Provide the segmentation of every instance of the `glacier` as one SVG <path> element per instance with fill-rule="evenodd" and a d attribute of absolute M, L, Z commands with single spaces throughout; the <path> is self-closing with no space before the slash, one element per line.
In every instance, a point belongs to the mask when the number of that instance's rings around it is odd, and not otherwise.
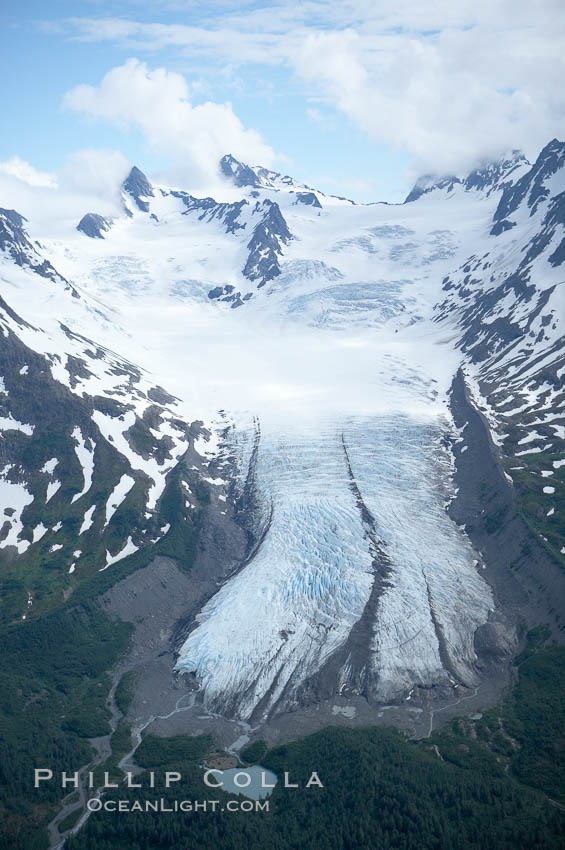
<path fill-rule="evenodd" d="M 35 298 L 29 299 L 29 273 L 0 266 L 10 285 L 10 302 L 30 324 L 17 330 L 25 344 L 49 357 L 53 378 L 77 394 L 131 392 L 133 378 L 124 379 L 123 361 L 136 364 L 144 381 L 157 382 L 176 397 L 149 433 L 171 444 L 167 459 L 160 462 L 133 449 L 126 434 L 148 407 L 148 399 L 132 393 L 129 410 L 118 417 L 94 409 L 91 418 L 98 431 L 149 484 L 144 510 L 154 512 L 169 474 L 188 449 L 189 439 L 174 421 L 201 421 L 211 432 L 210 439 L 194 438 L 192 447 L 216 470 L 201 479 L 217 492 L 222 507 L 252 495 L 251 533 L 257 543 L 247 561 L 203 604 L 179 650 L 175 671 L 195 677 L 206 710 L 252 723 L 291 708 L 309 695 L 361 695 L 378 704 L 408 699 L 414 687 L 476 687 L 479 681 L 473 636 L 494 612 L 494 596 L 482 573 L 481 557 L 447 511 L 454 496 L 452 443 L 459 439 L 449 407 L 448 390 L 464 358 L 460 310 L 483 309 L 488 283 L 470 274 L 482 265 L 493 284 L 512 271 L 519 246 L 511 229 L 494 238 L 489 231 L 503 184 L 482 188 L 461 183 L 423 189 L 412 203 L 360 205 L 314 192 L 317 204 L 299 200 L 299 185 L 263 169 L 252 186 L 227 187 L 218 201 L 148 184 L 141 205 L 125 201 L 129 214 L 117 217 L 99 239 L 45 225 L 41 243 L 51 263 L 76 287 L 77 299 L 48 279 L 35 282 Z M 472 346 L 480 346 L 501 313 L 529 314 L 508 290 L 507 297 L 478 315 Z M 138 549 L 130 535 L 114 555 L 107 551 L 104 569 Z M 124 473 L 105 509 L 108 515 L 135 480 Z M 272 277 L 255 278 L 247 273 L 252 251 L 254 271 L 267 255 Z M 88 372 L 72 374 L 71 356 L 84 358 L 89 351 Z M 468 385 L 482 406 L 475 370 L 469 366 Z M 95 504 L 85 511 L 80 534 L 91 528 Z M 515 181 L 530 167 L 520 161 L 509 166 Z M 104 346 L 104 358 L 91 354 L 90 338 Z M 524 215 L 518 226 L 528 235 L 535 228 Z M 77 499 L 88 493 L 88 465 L 83 462 L 84 487 Z M 553 285 L 561 272 L 555 270 L 547 278 Z"/>
<path fill-rule="evenodd" d="M 406 697 L 413 686 L 460 682 L 469 687 L 477 684 L 473 638 L 476 629 L 487 621 L 493 606 L 491 590 L 475 568 L 477 557 L 462 530 L 448 519 L 445 507 L 451 492 L 451 458 L 444 444 L 447 422 L 436 414 L 424 419 L 397 413 L 327 422 L 305 427 L 262 429 L 253 473 L 263 511 L 259 521 L 263 541 L 253 560 L 219 590 L 197 616 L 197 625 L 181 648 L 176 669 L 196 675 L 208 710 L 248 720 L 264 720 L 272 709 L 283 710 L 295 706 L 300 689 L 346 644 L 355 624 L 366 615 L 369 628 L 364 671 L 354 671 L 355 663 L 348 653 L 338 671 L 339 693 L 360 692 L 353 679 L 361 677 L 367 684 L 361 692 L 378 702 Z M 252 433 L 234 427 L 227 438 L 229 450 L 237 452 L 238 442 L 249 443 Z M 374 587 L 379 589 L 376 610 L 366 613 Z"/>

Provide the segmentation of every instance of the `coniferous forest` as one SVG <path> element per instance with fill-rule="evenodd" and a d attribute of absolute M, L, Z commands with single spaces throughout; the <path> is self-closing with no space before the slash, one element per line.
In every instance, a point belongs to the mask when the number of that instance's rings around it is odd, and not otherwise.
<path fill-rule="evenodd" d="M 219 847 L 229 850 L 293 850 L 304 847 L 305 835 L 312 850 L 359 850 L 445 848 L 534 848 L 554 850 L 565 846 L 565 774 L 562 766 L 565 752 L 565 651 L 556 648 L 524 653 L 518 660 L 519 682 L 504 702 L 477 720 L 456 719 L 426 741 L 409 741 L 400 733 L 390 728 L 327 728 L 305 739 L 268 751 L 260 762 L 280 776 L 287 770 L 300 789 L 283 789 L 280 782 L 270 798 L 270 811 L 230 812 L 224 809 L 230 796 L 205 788 L 199 765 L 210 744 L 208 738 L 195 739 L 189 749 L 178 739 L 178 754 L 175 758 L 175 740 L 146 738 L 138 751 L 138 762 L 158 775 L 163 768 L 178 769 L 183 775 L 182 794 L 178 788 L 111 792 L 129 800 L 150 798 L 202 800 L 217 799 L 221 810 L 189 813 L 94 813 L 80 833 L 68 842 L 69 850 L 182 850 Z M 324 782 L 324 789 L 303 787 L 314 767 Z"/>

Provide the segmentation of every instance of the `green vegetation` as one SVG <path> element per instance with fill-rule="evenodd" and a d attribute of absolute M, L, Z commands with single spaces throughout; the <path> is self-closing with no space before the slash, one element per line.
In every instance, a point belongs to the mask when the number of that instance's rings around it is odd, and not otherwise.
<path fill-rule="evenodd" d="M 11 442 L 17 442 L 34 500 L 24 510 L 22 517 L 31 541 L 31 529 L 41 522 L 50 530 L 25 553 L 15 559 L 10 553 L 0 550 L 0 625 L 10 625 L 22 618 L 36 618 L 59 608 L 70 595 L 81 601 L 92 599 L 132 572 L 146 565 L 158 554 L 173 557 L 184 571 L 191 571 L 204 511 L 210 500 L 208 488 L 181 462 L 169 473 L 157 516 L 145 517 L 148 480 L 139 477 L 106 527 L 104 505 L 121 475 L 132 472 L 125 458 L 103 439 L 96 443 L 92 484 L 88 493 L 73 503 L 70 499 L 82 489 L 83 477 L 73 440 L 56 432 L 38 430 L 31 439 L 17 433 Z M 157 543 L 143 546 L 134 554 L 100 573 L 100 568 L 106 561 L 106 550 L 114 553 L 120 550 L 129 536 L 144 532 L 146 541 L 160 537 L 160 528 L 168 524 L 171 528 Z M 46 504 L 46 477 L 37 471 L 50 457 L 58 457 L 57 476 L 63 483 L 59 489 Z M 181 481 L 183 477 L 191 482 L 191 488 L 201 507 L 187 511 Z M 79 535 L 85 511 L 93 505 L 97 505 L 91 528 Z M 33 606 L 27 607 L 28 591 L 33 595 Z M 75 572 L 69 575 L 69 567 L 77 560 Z M 65 517 L 57 531 L 53 531 L 61 516 Z M 78 560 L 72 554 L 78 549 L 82 550 Z M 144 434 L 138 422 L 135 433 Z M 51 552 L 53 545 L 61 547 Z"/>
<path fill-rule="evenodd" d="M 243 761 L 248 764 L 254 764 L 259 763 L 266 753 L 268 748 L 267 743 L 263 740 L 257 740 L 242 751 L 240 755 L 242 760 Z"/>
<path fill-rule="evenodd" d="M 563 459 L 561 454 L 545 450 L 546 451 L 527 454 L 506 463 L 513 468 L 511 472 L 514 483 L 517 509 L 528 526 L 542 545 L 565 567 L 565 556 L 561 551 L 565 537 L 565 466 L 553 470 L 553 461 Z M 555 492 L 550 494 L 543 492 L 543 488 L 548 486 L 555 488 Z M 552 476 L 542 477 L 541 471 L 553 471 Z M 516 469 L 517 465 L 524 468 Z"/>
<path fill-rule="evenodd" d="M 134 671 L 129 671 L 122 675 L 115 691 L 115 702 L 122 715 L 126 715 L 134 695 L 136 685 L 138 678 L 138 674 Z"/>
<path fill-rule="evenodd" d="M 518 682 L 511 695 L 499 706 L 485 713 L 480 719 L 472 720 L 467 718 L 454 720 L 433 737 L 444 758 L 463 768 L 484 771 L 501 778 L 507 776 L 542 792 L 565 805 L 565 650 L 555 647 L 543 650 L 536 649 L 535 638 L 542 637 L 537 629 L 530 637 L 530 647 L 517 660 L 520 673 Z"/>
<path fill-rule="evenodd" d="M 123 779 L 123 773 L 119 766 L 119 761 L 132 749 L 131 734 L 131 726 L 125 718 L 121 718 L 118 723 L 116 729 L 112 735 L 110 741 L 111 753 L 104 763 L 98 766 L 94 771 L 94 788 L 103 784 L 106 772 L 112 782 L 117 782 Z"/>
<path fill-rule="evenodd" d="M 178 736 L 170 738 L 162 738 L 155 736 L 145 736 L 136 753 L 136 761 L 140 766 L 150 769 L 165 768 L 174 770 L 178 766 L 185 764 L 191 765 L 200 762 L 213 747 L 213 741 L 209 735 L 196 737 Z"/>
<path fill-rule="evenodd" d="M 72 504 L 71 498 L 82 489 L 83 478 L 80 464 L 76 455 L 74 442 L 72 438 L 37 430 L 21 451 L 23 467 L 28 469 L 29 489 L 34 496 L 33 502 L 25 508 L 21 518 L 29 530 L 41 522 L 50 529 L 34 546 L 15 560 L 0 552 L 0 563 L 3 587 L 3 603 L 0 607 L 0 623 L 8 625 L 21 618 L 24 611 L 27 619 L 39 617 L 61 606 L 66 596 L 83 583 L 96 578 L 105 559 L 106 548 L 114 553 L 124 543 L 124 536 L 138 529 L 143 518 L 145 485 L 140 480 L 136 483 L 106 528 L 103 506 L 120 476 L 129 470 L 128 462 L 103 440 L 96 444 L 93 480 L 89 493 Z M 50 457 L 58 457 L 57 477 L 63 484 L 46 504 L 46 478 L 36 470 Z M 97 504 L 92 528 L 79 537 L 78 534 L 86 509 Z M 82 551 L 76 570 L 72 575 L 68 572 L 77 548 Z M 27 610 L 27 592 L 22 596 L 22 590 L 32 592 L 33 606 Z M 53 530 L 61 516 L 65 516 L 58 531 Z M 12 592 L 6 593 L 6 582 L 14 584 Z M 52 552 L 52 545 L 63 547 Z"/>
<path fill-rule="evenodd" d="M 110 621 L 94 601 L 106 590 L 160 554 L 173 556 L 186 572 L 191 569 L 201 522 L 201 510 L 191 510 L 189 519 L 185 518 L 180 465 L 168 479 L 159 514 L 148 523 L 144 515 L 146 483 L 138 480 L 105 528 L 102 507 L 123 471 L 130 471 L 124 459 L 104 441 L 97 442 L 93 483 L 88 495 L 70 504 L 71 496 L 82 488 L 82 473 L 71 438 L 42 434 L 41 439 L 28 441 L 24 449 L 31 469 L 37 469 L 52 456 L 59 459 L 57 471 L 64 485 L 45 505 L 45 476 L 30 472 L 30 490 L 35 497 L 24 520 L 32 525 L 40 521 L 51 528 L 64 512 L 66 518 L 57 532 L 51 531 L 19 559 L 4 551 L 0 552 L 0 741 L 1 752 L 0 783 L 4 786 L 0 803 L 0 850 L 41 850 L 48 845 L 44 827 L 54 815 L 66 791 L 52 781 L 33 790 L 33 768 L 49 766 L 54 772 L 77 770 L 92 759 L 92 749 L 88 739 L 108 734 L 110 714 L 105 704 L 111 684 L 108 672 L 126 651 L 133 625 Z M 99 571 L 108 547 L 113 553 L 121 547 L 128 535 L 146 527 L 151 538 L 169 521 L 171 531 L 156 544 L 145 547 L 107 570 Z M 119 776 L 118 762 L 131 746 L 129 725 L 122 718 L 111 739 L 112 755 L 100 769 Z M 125 674 L 116 691 L 116 703 L 124 715 L 134 693 L 135 674 Z M 98 506 L 92 528 L 77 538 L 85 510 L 95 502 Z M 83 550 L 75 573 L 69 574 L 68 569 L 76 548 Z M 53 542 L 64 548 L 50 553 Z M 30 591 L 34 605 L 27 606 Z"/>
<path fill-rule="evenodd" d="M 208 489 L 189 471 L 185 469 L 183 464 L 179 464 L 169 474 L 167 481 L 167 486 L 160 503 L 160 519 L 161 525 L 170 524 L 170 530 L 158 544 L 157 554 L 175 558 L 180 569 L 188 572 L 192 565 L 196 552 L 196 546 L 202 522 L 202 512 L 198 510 L 191 511 L 191 516 L 187 519 L 184 504 L 185 497 L 181 483 L 182 478 L 188 479 L 192 491 L 201 505 L 206 506 L 210 500 Z"/>
<path fill-rule="evenodd" d="M 70 829 L 75 825 L 82 813 L 82 809 L 78 808 L 77 810 L 71 813 L 59 823 L 59 828 L 60 834 Z"/>
<path fill-rule="evenodd" d="M 104 734 L 108 731 L 108 713 L 105 703 L 109 687 L 107 671 L 127 648 L 131 627 L 124 623 L 111 623 L 95 604 L 56 611 L 41 618 L 20 623 L 0 633 L 0 781 L 3 791 L 0 807 L 1 834 L 0 843 L 1 850 L 38 850 L 47 846 L 43 827 L 54 814 L 59 801 L 68 793 L 55 782 L 43 782 L 38 789 L 33 789 L 34 767 L 48 767 L 55 771 L 75 771 L 90 760 L 92 752 L 86 736 Z"/>
<path fill-rule="evenodd" d="M 395 730 L 386 728 L 330 728 L 265 753 L 259 741 L 246 750 L 244 759 L 252 761 L 260 751 L 261 763 L 281 777 L 287 770 L 299 789 L 284 789 L 280 781 L 270 799 L 270 812 L 132 813 L 118 817 L 98 812 L 68 844 L 68 850 L 197 850 L 220 847 L 224 850 L 299 850 L 371 850 L 391 848 L 402 850 L 506 850 L 511 847 L 556 850 L 565 847 L 565 812 L 548 799 L 564 799 L 563 759 L 565 719 L 565 649 L 539 649 L 545 635 L 532 635 L 527 652 L 520 658 L 520 681 L 503 704 L 480 719 L 457 719 L 431 738 L 414 743 Z M 177 737 L 168 739 L 147 737 L 139 748 L 137 761 L 144 767 L 156 771 L 157 787 L 120 792 L 120 798 L 135 800 L 155 799 L 218 800 L 223 808 L 230 796 L 204 786 L 200 764 L 212 745 L 210 739 Z M 161 780 L 164 769 L 181 771 L 184 780 L 172 789 L 165 789 Z M 312 771 L 317 771 L 325 788 L 304 788 Z"/>
<path fill-rule="evenodd" d="M 504 505 L 491 513 L 485 516 L 485 527 L 488 534 L 492 534 L 497 532 L 503 527 L 508 511 L 508 505 Z"/>
<path fill-rule="evenodd" d="M 192 565 L 202 518 L 202 508 L 185 510 L 180 474 L 193 475 L 181 461 L 169 477 L 158 511 L 150 516 L 145 512 L 149 478 L 131 469 L 127 459 L 108 441 L 100 438 L 92 421 L 92 407 L 117 418 L 131 407 L 115 399 L 79 397 L 49 376 L 44 359 L 26 348 L 25 362 L 35 364 L 24 382 L 17 380 L 16 363 L 6 357 L 10 386 L 10 405 L 16 419 L 21 404 L 34 428 L 31 436 L 12 429 L 5 432 L 2 442 L 4 457 L 12 462 L 33 498 L 22 511 L 22 538 L 32 542 L 33 530 L 41 522 L 46 529 L 42 537 L 18 557 L 12 547 L 0 551 L 0 781 L 3 787 L 0 803 L 0 849 L 7 850 L 38 850 L 47 846 L 45 828 L 67 791 L 53 781 L 33 790 L 33 768 L 49 767 L 55 772 L 74 771 L 92 760 L 91 738 L 108 734 L 110 714 L 106 702 L 111 683 L 109 672 L 126 650 L 133 626 L 108 620 L 96 601 L 107 589 L 160 554 L 172 555 L 186 572 Z M 159 409 L 152 406 L 128 433 L 135 448 L 162 461 L 171 443 L 168 438 L 157 440 L 149 429 L 157 424 Z M 83 489 L 84 477 L 70 423 L 80 426 L 84 438 L 92 437 L 95 444 L 92 483 L 87 493 L 72 501 Z M 120 757 L 130 749 L 130 728 L 123 718 L 112 735 L 112 753 L 105 766 L 115 773 Z M 135 483 L 106 525 L 105 503 L 123 474 L 133 475 Z M 136 543 L 147 542 L 138 552 L 102 572 L 107 550 L 115 554 L 131 535 Z M 134 674 L 125 674 L 115 693 L 116 705 L 125 714 L 135 687 Z M 47 461 L 58 460 L 52 479 L 61 484 L 47 502 L 48 476 L 40 471 Z M 92 526 L 78 536 L 86 511 L 95 505 Z M 205 484 L 194 490 L 203 506 L 210 501 Z M 155 544 L 150 543 L 168 522 L 171 531 Z M 162 391 L 154 391 L 165 403 L 173 400 Z"/>

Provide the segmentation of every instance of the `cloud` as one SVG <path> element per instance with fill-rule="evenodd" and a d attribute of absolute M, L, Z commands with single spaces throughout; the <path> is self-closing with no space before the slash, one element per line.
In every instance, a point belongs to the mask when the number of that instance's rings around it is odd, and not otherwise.
<path fill-rule="evenodd" d="M 69 155 L 59 174 L 59 179 L 63 189 L 95 198 L 118 200 L 120 187 L 132 166 L 121 152 L 109 150 L 85 149 Z"/>
<path fill-rule="evenodd" d="M 324 130 L 327 130 L 331 131 L 336 129 L 336 122 L 334 118 L 316 107 L 307 107 L 306 112 L 308 118 Z"/>
<path fill-rule="evenodd" d="M 120 18 L 73 18 L 61 25 L 70 37 L 90 41 L 109 41 L 138 50 L 178 52 L 188 63 L 208 61 L 213 69 L 229 63 L 230 67 L 282 65 L 294 72 L 302 82 L 305 98 L 322 97 L 375 140 L 412 155 L 418 168 L 442 173 L 464 169 L 513 147 L 522 147 L 531 156 L 552 137 L 565 135 L 565 89 L 562 82 L 565 71 L 565 18 L 560 0 L 398 0 L 395 4 L 361 0 L 296 0 L 284 3 L 242 5 L 232 1 L 216 4 L 210 14 L 192 13 L 190 24 L 144 22 Z"/>
<path fill-rule="evenodd" d="M 57 188 L 57 183 L 53 174 L 39 171 L 18 156 L 14 156 L 9 159 L 0 163 L 0 173 L 14 178 L 30 186 L 53 189 Z"/>
<path fill-rule="evenodd" d="M 131 166 L 119 151 L 86 149 L 77 152 L 68 157 L 57 174 L 46 175 L 36 170 L 33 166 L 14 157 L 6 163 L 0 163 L 0 197 L 2 207 L 15 209 L 29 220 L 30 232 L 41 232 L 44 238 L 67 238 L 69 229 L 73 229 L 85 213 L 94 212 L 112 217 L 123 214 L 120 187 Z M 12 167 L 15 160 L 17 167 Z"/>
<path fill-rule="evenodd" d="M 555 74 L 556 66 L 565 71 L 563 57 L 543 44 L 511 32 L 502 40 L 494 34 L 472 30 L 450 31 L 427 37 L 399 35 L 370 38 L 352 30 L 339 33 L 311 33 L 294 56 L 296 71 L 304 80 L 316 84 L 324 95 L 333 100 L 337 108 L 375 139 L 411 153 L 420 169 L 444 173 L 470 168 L 485 158 L 496 156 L 513 147 L 524 147 L 532 155 L 553 136 L 563 132 L 565 101 Z"/>
<path fill-rule="evenodd" d="M 182 75 L 162 68 L 150 70 L 145 63 L 133 58 L 123 65 L 112 69 L 104 77 L 99 86 L 80 85 L 67 92 L 64 99 L 64 106 L 92 119 L 105 120 L 125 130 L 133 127 L 141 131 L 151 147 L 174 158 L 178 177 L 189 181 L 192 186 L 217 179 L 219 158 L 227 153 L 250 162 L 271 165 L 275 153 L 262 139 L 259 133 L 251 129 L 245 129 L 229 103 L 220 104 L 210 101 L 194 106 L 190 102 L 188 84 Z"/>

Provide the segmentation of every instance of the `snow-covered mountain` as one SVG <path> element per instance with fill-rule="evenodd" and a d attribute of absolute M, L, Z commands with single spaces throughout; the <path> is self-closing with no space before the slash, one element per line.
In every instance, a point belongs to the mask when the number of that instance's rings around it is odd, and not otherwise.
<path fill-rule="evenodd" d="M 565 257 L 565 144 L 553 140 L 532 166 L 518 152 L 465 176 L 419 181 L 404 203 L 363 205 L 328 196 L 268 170 L 223 157 L 224 198 L 197 198 L 182 188 L 154 185 L 135 167 L 122 186 L 123 213 L 111 219 L 89 210 L 63 237 L 35 231 L 32 210 L 0 210 L 2 361 L 0 390 L 2 566 L 15 587 L 8 619 L 28 616 L 58 594 L 67 597 L 85 577 L 129 563 L 148 563 L 159 551 L 187 560 L 203 527 L 218 521 L 242 526 L 250 541 L 245 558 L 192 617 L 178 647 L 176 671 L 194 676 L 205 705 L 213 711 L 251 721 L 338 694 L 380 704 L 475 687 L 513 656 L 520 622 L 549 624 L 559 640 L 565 563 L 565 307 L 561 266 Z M 476 413 L 489 429 L 490 446 L 481 448 Z M 507 526 L 521 550 L 507 557 Z"/>
<path fill-rule="evenodd" d="M 482 399 L 507 475 L 534 496 L 541 492 L 546 497 L 536 508 L 534 521 L 537 525 L 541 514 L 551 517 L 549 523 L 538 523 L 554 552 L 565 554 L 563 535 L 565 528 L 551 497 L 558 494 L 562 498 L 559 470 L 562 466 L 565 435 L 565 283 L 562 266 L 565 256 L 565 146 L 554 139 L 540 154 L 534 165 L 513 182 L 505 185 L 493 215 L 489 235 L 458 268 L 445 277 L 442 286 L 444 295 L 437 308 L 435 321 L 457 327 L 459 337 L 458 346 L 465 355 L 468 373 L 478 397 Z"/>
<path fill-rule="evenodd" d="M 416 200 L 428 192 L 440 190 L 449 193 L 456 187 L 460 187 L 467 191 L 472 190 L 479 191 L 487 196 L 496 191 L 512 187 L 522 175 L 527 174 L 530 169 L 530 164 L 522 153 L 516 149 L 510 155 L 503 157 L 497 161 L 488 161 L 468 174 L 461 177 L 453 175 L 438 179 L 431 175 L 422 176 L 416 183 L 404 202 L 408 203 Z"/>

